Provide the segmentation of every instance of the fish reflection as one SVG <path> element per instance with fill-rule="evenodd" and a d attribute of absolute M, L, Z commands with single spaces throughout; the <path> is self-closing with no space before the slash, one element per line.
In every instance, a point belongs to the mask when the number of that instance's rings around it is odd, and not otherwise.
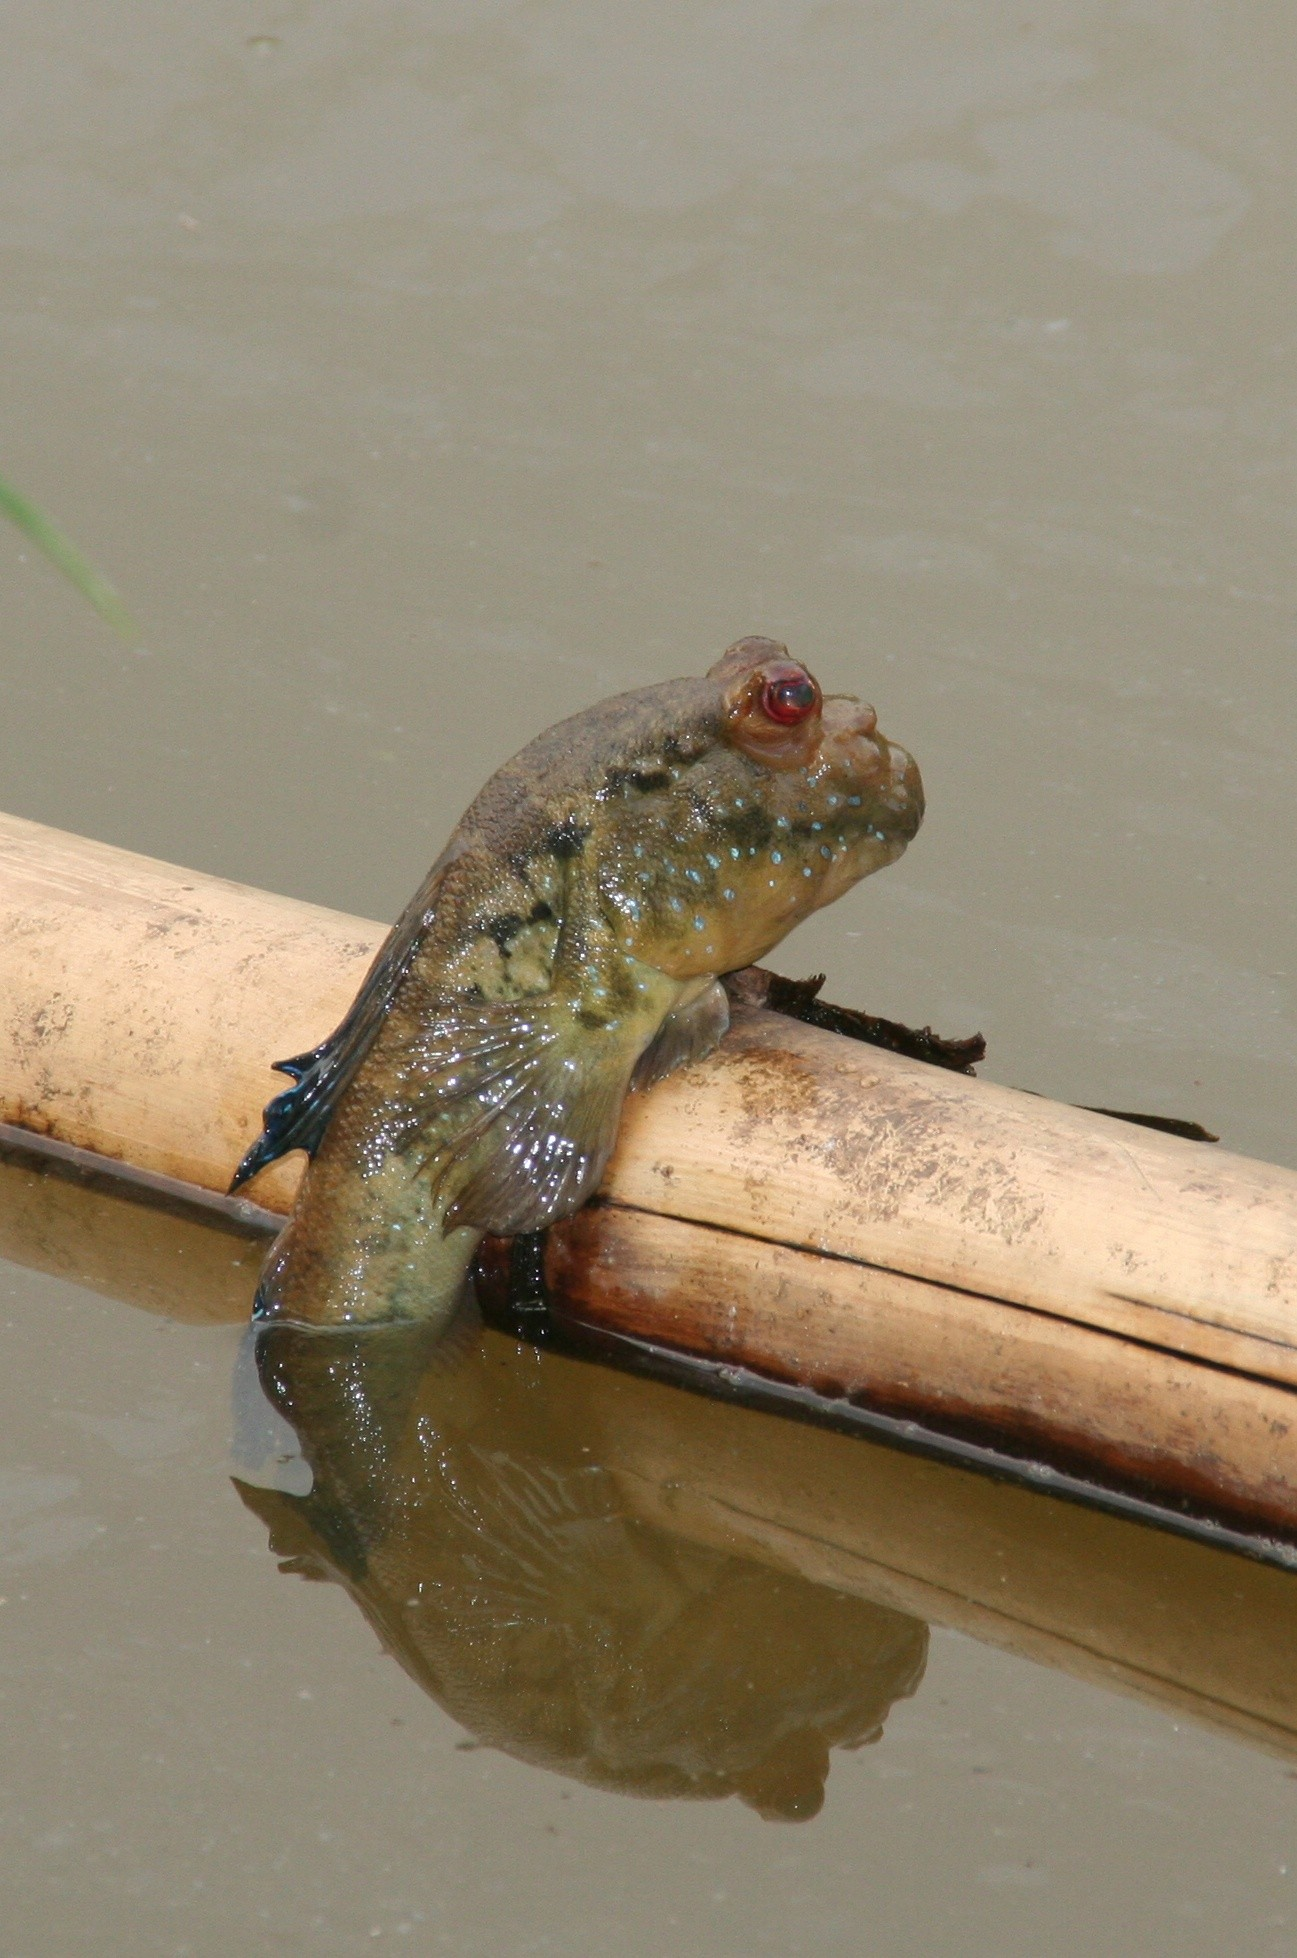
<path fill-rule="evenodd" d="M 893 1701 L 914 1692 L 926 1663 L 927 1627 L 911 1616 L 679 1537 L 633 1514 L 616 1472 L 599 1459 L 597 1422 L 584 1411 L 590 1368 L 523 1347 L 470 1321 L 448 1344 L 419 1324 L 326 1331 L 274 1324 L 254 1336 L 259 1390 L 294 1434 L 301 1456 L 281 1462 L 277 1488 L 236 1482 L 244 1501 L 266 1523 L 285 1572 L 341 1583 L 408 1674 L 481 1742 L 600 1788 L 649 1797 L 738 1798 L 767 1819 L 806 1820 L 821 1808 L 831 1751 L 877 1740 Z"/>

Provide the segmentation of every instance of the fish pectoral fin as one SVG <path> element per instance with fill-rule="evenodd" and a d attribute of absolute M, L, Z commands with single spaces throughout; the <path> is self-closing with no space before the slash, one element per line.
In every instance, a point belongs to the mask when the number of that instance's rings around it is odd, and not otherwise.
<path fill-rule="evenodd" d="M 538 1230 L 577 1209 L 596 1188 L 614 1144 L 622 1105 L 643 1036 L 643 1025 L 586 1025 L 571 1000 L 556 993 L 514 1002 L 455 1002 L 422 1033 L 403 1059 L 406 1095 L 419 1077 L 412 1099 L 419 1110 L 406 1147 L 421 1149 L 436 1193 L 446 1196 L 445 1229 L 468 1227 L 506 1237 Z"/>
<path fill-rule="evenodd" d="M 653 1039 L 641 1055 L 635 1067 L 631 1084 L 633 1090 L 641 1091 L 652 1086 L 682 1066 L 703 1058 L 715 1048 L 729 1027 L 728 998 L 720 981 L 714 981 L 690 1002 L 670 1011 Z"/>

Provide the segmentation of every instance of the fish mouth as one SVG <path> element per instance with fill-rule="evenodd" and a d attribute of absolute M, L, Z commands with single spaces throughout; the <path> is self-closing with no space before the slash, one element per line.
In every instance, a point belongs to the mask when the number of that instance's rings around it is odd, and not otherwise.
<path fill-rule="evenodd" d="M 854 695 L 842 693 L 826 696 L 823 705 L 823 756 L 865 801 L 863 816 L 900 850 L 904 848 L 917 832 L 924 818 L 925 798 L 921 775 L 912 755 L 898 743 L 890 741 L 879 729 L 874 709 Z"/>
<path fill-rule="evenodd" d="M 858 738 L 869 739 L 877 734 L 877 717 L 873 707 L 861 701 L 859 696 L 845 693 L 834 693 L 823 696 L 823 706 L 828 707 L 832 704 L 838 704 L 838 712 L 828 718 L 844 732 Z"/>
<path fill-rule="evenodd" d="M 854 696 L 842 694 L 827 697 L 824 704 L 824 752 L 865 795 L 887 832 L 905 844 L 915 835 L 923 820 L 925 800 L 921 775 L 912 755 L 900 744 L 888 740 L 878 729 L 874 710 Z"/>
<path fill-rule="evenodd" d="M 913 838 L 922 824 L 926 805 L 925 793 L 919 768 L 911 754 L 899 744 L 875 736 L 884 765 L 883 778 L 879 786 L 879 800 L 888 813 L 888 827 L 897 838 L 907 844 Z"/>

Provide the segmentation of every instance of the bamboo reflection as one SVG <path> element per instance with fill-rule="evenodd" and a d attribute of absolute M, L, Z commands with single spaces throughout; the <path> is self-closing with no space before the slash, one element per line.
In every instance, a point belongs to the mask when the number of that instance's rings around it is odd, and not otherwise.
<path fill-rule="evenodd" d="M 945 1625 L 1297 1760 L 1297 1581 L 1292 1574 L 962 1471 L 589 1364 L 479 1331 L 433 1358 L 410 1333 L 346 1358 L 345 1335 L 281 1333 L 262 1352 L 263 1377 L 301 1455 L 285 1489 L 245 1489 L 289 1567 L 343 1582 L 403 1664 L 484 1739 L 617 1785 L 739 1792 L 766 1811 L 805 1812 L 822 1784 L 826 1748 L 869 1737 L 921 1669 L 922 1620 Z M 123 1187 L 0 1156 L 0 1255 L 191 1323 L 245 1321 L 265 1239 Z M 697 1737 L 680 1708 L 696 1693 Z"/>
<path fill-rule="evenodd" d="M 927 1627 L 910 1615 L 685 1538 L 636 1515 L 600 1450 L 586 1395 L 588 1369 L 519 1352 L 499 1337 L 472 1329 L 449 1355 L 417 1328 L 315 1333 L 275 1327 L 259 1336 L 256 1359 L 265 1393 L 296 1430 L 312 1478 L 309 1494 L 239 1485 L 244 1500 L 266 1523 L 285 1570 L 342 1583 L 406 1671 L 483 1743 L 598 1786 L 640 1796 L 716 1798 L 734 1794 L 765 1817 L 802 1820 L 820 1809 L 831 1749 L 877 1740 L 892 1702 L 914 1691 L 925 1666 Z"/>

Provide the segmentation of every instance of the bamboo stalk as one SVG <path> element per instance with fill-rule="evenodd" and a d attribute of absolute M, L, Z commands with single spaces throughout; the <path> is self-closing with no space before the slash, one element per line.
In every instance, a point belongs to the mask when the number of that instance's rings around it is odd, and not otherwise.
<path fill-rule="evenodd" d="M 224 1192 L 242 1152 L 259 1131 L 261 1106 L 283 1081 L 268 1071 L 272 1060 L 309 1048 L 342 1017 L 384 933 L 385 928 L 0 814 L 0 1120 L 210 1192 Z M 298 1160 L 277 1164 L 256 1185 L 258 1202 L 281 1213 L 290 1209 L 302 1168 Z"/>
<path fill-rule="evenodd" d="M 926 1066 L 764 1012 L 742 1011 L 718 1054 L 629 1103 L 601 1204 L 551 1236 L 550 1272 L 587 1319 L 875 1404 L 938 1415 L 1285 1530 L 1297 1529 L 1297 1190 L 1294 1173 Z M 268 1061 L 312 1045 L 341 1017 L 382 933 L 379 926 L 161 864 L 7 817 L 0 819 L 0 1119 L 209 1190 L 223 1190 L 275 1084 Z M 290 1204 L 297 1166 L 279 1164 L 253 1190 L 260 1202 L 281 1212 Z"/>
<path fill-rule="evenodd" d="M 1122 1487 L 1152 1488 L 1190 1499 L 1205 1510 L 1285 1533 L 1297 1516 L 1297 1454 L 1288 1438 L 1297 1408 L 1291 1386 L 1215 1366 L 1033 1308 L 968 1293 L 840 1257 L 828 1258 L 705 1226 L 610 1205 L 588 1212 L 554 1235 L 547 1260 L 547 1282 L 564 1309 L 586 1323 L 810 1388 L 829 1399 L 873 1407 L 992 1444 L 1006 1434 L 1036 1457 Z"/>

